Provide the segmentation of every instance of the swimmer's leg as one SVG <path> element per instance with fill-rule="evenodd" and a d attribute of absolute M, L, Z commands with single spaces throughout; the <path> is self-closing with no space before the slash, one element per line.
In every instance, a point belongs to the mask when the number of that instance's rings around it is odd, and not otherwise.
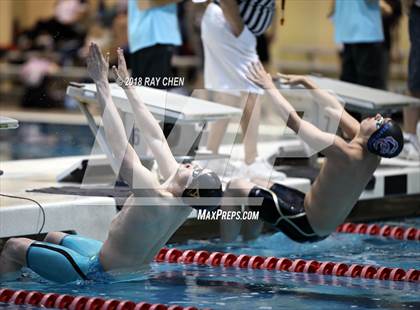
<path fill-rule="evenodd" d="M 269 188 L 273 186 L 271 185 L 274 185 L 274 183 L 267 179 L 259 178 L 252 178 L 252 182 L 256 184 L 257 185 L 261 186 L 265 188 Z"/>
<path fill-rule="evenodd" d="M 253 93 L 249 93 L 247 97 L 242 116 L 240 123 L 243 135 L 244 135 L 243 140 L 245 155 L 245 162 L 248 166 L 253 163 L 258 155 L 257 146 L 259 124 L 260 122 L 261 107 L 261 103 L 258 99 L 258 95 Z"/>
<path fill-rule="evenodd" d="M 44 240 L 46 242 L 56 244 L 70 249 L 74 251 L 83 256 L 91 257 L 98 254 L 103 244 L 102 242 L 89 238 L 78 235 L 67 234 L 60 232 L 49 232 Z"/>
<path fill-rule="evenodd" d="M 59 232 L 48 232 L 43 241 L 48 243 L 52 243 L 55 244 L 60 245 L 62 241 L 62 239 L 68 235 L 67 233 Z"/>
<path fill-rule="evenodd" d="M 258 238 L 262 231 L 264 224 L 264 222 L 260 219 L 256 220 L 243 220 L 242 229 L 241 228 L 242 237 L 243 241 L 249 241 Z M 244 211 L 250 212 L 252 211 L 250 207 L 249 206 L 245 206 Z"/>
<path fill-rule="evenodd" d="M 220 219 L 220 234 L 222 242 L 232 242 L 236 240 L 240 233 L 242 228 L 243 236 L 243 240 L 249 240 L 254 238 L 258 236 L 260 232 L 260 223 L 247 223 L 244 224 L 242 220 L 238 220 L 234 219 L 230 220 L 224 220 Z M 232 179 L 228 184 L 226 190 L 224 194 L 225 197 L 242 199 L 248 197 L 249 192 L 255 185 L 255 184 L 243 179 Z M 222 203 L 221 209 L 225 211 L 241 211 L 241 206 L 242 202 L 238 202 L 238 205 L 223 205 Z"/>
<path fill-rule="evenodd" d="M 228 125 L 230 121 L 229 119 L 222 119 L 209 124 L 209 130 L 207 140 L 207 149 L 211 151 L 216 154 L 218 153 L 221 144 L 226 132 Z M 216 102 L 218 102 L 226 105 L 238 107 L 241 102 L 241 98 L 236 96 L 220 92 L 215 92 L 212 99 Z"/>
<path fill-rule="evenodd" d="M 32 242 L 26 252 L 26 266 L 42 277 L 51 281 L 62 283 L 71 282 L 78 280 L 87 280 L 87 274 L 89 266 L 89 262 L 90 258 L 82 255 L 66 247 L 54 244 L 43 242 Z"/>
<path fill-rule="evenodd" d="M 2 251 L 0 255 L 0 279 L 5 281 L 6 280 L 12 280 L 17 278 L 20 274 L 20 269 L 27 264 L 26 261 L 26 255 L 29 247 L 34 241 L 30 239 L 24 238 L 10 238 L 6 242 Z"/>

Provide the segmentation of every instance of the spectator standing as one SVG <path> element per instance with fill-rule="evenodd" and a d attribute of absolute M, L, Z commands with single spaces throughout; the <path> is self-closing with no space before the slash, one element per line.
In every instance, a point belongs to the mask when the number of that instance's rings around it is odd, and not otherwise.
<path fill-rule="evenodd" d="M 204 49 L 204 80 L 205 88 L 215 93 L 213 100 L 227 105 L 244 107 L 240 123 L 243 135 L 243 141 L 245 153 L 245 162 L 240 168 L 239 173 L 247 177 L 284 178 L 284 174 L 274 171 L 272 166 L 264 159 L 258 157 L 257 147 L 258 129 L 260 119 L 261 107 L 258 96 L 261 92 L 260 88 L 246 78 L 247 69 L 249 64 L 258 60 L 256 48 L 257 43 L 256 37 L 266 31 L 272 21 L 275 9 L 275 0 L 260 1 L 256 0 L 220 0 L 209 3 L 202 19 L 201 32 Z M 229 120 L 220 120 L 211 124 L 209 134 L 207 148 L 214 153 L 217 153 L 226 131 Z"/>
<path fill-rule="evenodd" d="M 134 78 L 157 77 L 172 77 L 171 59 L 173 54 L 174 47 L 181 45 L 181 37 L 178 23 L 177 10 L 177 3 L 181 0 L 128 0 L 128 32 L 129 48 L 131 55 L 131 63 L 132 75 Z M 162 83 L 162 78 L 156 88 L 163 89 L 167 88 Z"/>
<path fill-rule="evenodd" d="M 412 96 L 420 98 L 420 0 L 403 0 L 402 5 L 409 17 L 409 27 L 410 49 L 408 69 L 408 88 Z M 406 138 L 412 143 L 406 143 L 407 148 L 402 151 L 409 158 L 415 158 L 417 161 L 420 157 L 420 108 L 416 108 L 406 108 L 404 111 L 404 129 L 406 133 Z"/>
<path fill-rule="evenodd" d="M 375 88 L 386 89 L 386 76 L 385 72 L 386 68 L 384 64 L 385 51 L 383 43 L 384 39 L 380 8 L 378 0 L 360 0 L 356 1 L 340 0 L 335 0 L 333 20 L 335 25 L 335 39 L 337 43 L 343 44 L 341 80 Z"/>

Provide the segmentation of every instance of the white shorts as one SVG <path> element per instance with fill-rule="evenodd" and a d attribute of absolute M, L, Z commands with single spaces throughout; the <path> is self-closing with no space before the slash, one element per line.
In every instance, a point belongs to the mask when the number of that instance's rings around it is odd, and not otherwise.
<path fill-rule="evenodd" d="M 258 60 L 256 48 L 256 37 L 245 25 L 241 34 L 237 37 L 232 33 L 230 24 L 226 20 L 220 6 L 210 2 L 203 16 L 201 27 L 201 33 L 204 50 L 204 80 L 205 88 L 210 90 L 221 91 L 237 95 L 242 91 L 246 92 L 263 93 L 262 89 L 246 78 L 247 68 L 250 63 Z"/>

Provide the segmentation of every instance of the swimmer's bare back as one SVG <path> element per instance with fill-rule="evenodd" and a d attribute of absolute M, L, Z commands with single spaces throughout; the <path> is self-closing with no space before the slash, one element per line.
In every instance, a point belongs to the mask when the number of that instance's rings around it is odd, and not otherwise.
<path fill-rule="evenodd" d="M 347 151 L 340 155 L 332 156 L 327 156 L 324 161 L 319 174 L 305 197 L 305 210 L 312 227 L 317 234 L 321 235 L 326 235 L 334 231 L 336 227 L 344 221 L 356 203 L 380 162 L 380 158 L 364 149 L 358 145 L 354 145 L 350 141 Z"/>
<path fill-rule="evenodd" d="M 106 271 L 110 270 L 127 269 L 139 270 L 151 262 L 158 251 L 169 239 L 188 217 L 192 209 L 183 204 L 174 205 L 172 200 L 165 201 L 165 197 L 156 192 L 156 196 L 148 198 L 153 202 L 149 205 L 142 205 L 141 201 L 143 197 L 138 197 L 132 196 L 128 198 L 124 206 L 117 216 L 112 221 L 108 236 L 100 252 L 100 261 Z"/>

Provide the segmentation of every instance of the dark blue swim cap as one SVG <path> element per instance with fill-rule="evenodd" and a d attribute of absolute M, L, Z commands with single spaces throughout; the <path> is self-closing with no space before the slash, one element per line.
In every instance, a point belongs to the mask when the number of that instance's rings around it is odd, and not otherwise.
<path fill-rule="evenodd" d="M 367 143 L 368 150 L 372 153 L 378 155 L 382 157 L 389 158 L 395 157 L 399 155 L 403 148 L 404 142 L 403 135 L 402 131 L 400 127 L 395 121 L 389 120 L 382 124 L 370 137 Z"/>
<path fill-rule="evenodd" d="M 223 197 L 222 184 L 218 176 L 213 172 L 207 169 L 195 168 L 192 173 L 192 177 L 182 194 L 184 202 L 193 208 L 198 210 L 201 209 L 205 209 L 211 211 L 218 208 Z"/>

